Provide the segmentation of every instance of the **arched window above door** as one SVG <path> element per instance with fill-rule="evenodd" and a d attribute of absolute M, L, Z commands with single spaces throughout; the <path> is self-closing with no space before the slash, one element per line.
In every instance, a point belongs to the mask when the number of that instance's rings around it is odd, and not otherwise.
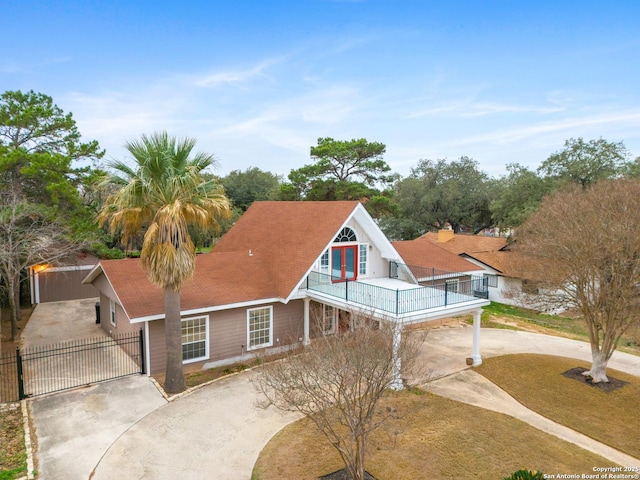
<path fill-rule="evenodd" d="M 338 234 L 334 239 L 334 243 L 353 242 L 357 242 L 357 237 L 355 233 L 352 229 L 348 227 L 344 227 Z"/>

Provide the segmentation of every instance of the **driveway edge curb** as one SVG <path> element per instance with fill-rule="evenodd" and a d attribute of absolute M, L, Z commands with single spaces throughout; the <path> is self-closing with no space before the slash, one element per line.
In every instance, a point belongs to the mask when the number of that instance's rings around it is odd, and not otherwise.
<path fill-rule="evenodd" d="M 28 409 L 27 400 L 21 400 L 21 406 L 23 421 L 24 439 L 25 447 L 27 458 L 26 460 L 27 464 L 27 480 L 34 480 L 34 458 L 33 445 L 31 439 L 30 429 L 29 414 Z"/>

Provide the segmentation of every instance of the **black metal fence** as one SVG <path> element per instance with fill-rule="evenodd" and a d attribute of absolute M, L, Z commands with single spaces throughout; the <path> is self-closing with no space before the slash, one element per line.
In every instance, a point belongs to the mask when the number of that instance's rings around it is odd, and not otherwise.
<path fill-rule="evenodd" d="M 25 398 L 63 390 L 130 375 L 145 373 L 144 348 L 143 331 L 135 332 L 105 337 L 77 340 L 50 345 L 36 346 L 23 349 L 18 348 L 14 353 L 3 355 L 0 359 L 0 403 L 12 402 Z"/>

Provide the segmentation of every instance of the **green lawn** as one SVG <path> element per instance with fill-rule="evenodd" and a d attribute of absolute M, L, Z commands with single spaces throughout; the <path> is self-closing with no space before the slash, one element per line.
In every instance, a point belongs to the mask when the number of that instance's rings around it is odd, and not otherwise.
<path fill-rule="evenodd" d="M 589 342 L 588 334 L 585 322 L 578 316 L 549 315 L 530 310 L 493 302 L 489 306 L 483 307 L 482 326 L 490 328 L 507 328 L 517 330 L 526 330 L 576 339 Z M 621 339 L 618 345 L 618 349 L 633 354 L 640 355 L 640 324 L 631 327 Z"/>
<path fill-rule="evenodd" d="M 589 363 L 563 357 L 526 354 L 518 354 L 489 358 L 475 370 L 499 386 L 522 404 L 548 418 L 630 455 L 640 459 L 640 416 L 638 412 L 640 405 L 640 379 L 611 369 L 607 369 L 607 375 L 629 383 L 622 388 L 607 393 L 593 386 L 562 376 L 563 372 L 575 367 L 589 368 Z"/>

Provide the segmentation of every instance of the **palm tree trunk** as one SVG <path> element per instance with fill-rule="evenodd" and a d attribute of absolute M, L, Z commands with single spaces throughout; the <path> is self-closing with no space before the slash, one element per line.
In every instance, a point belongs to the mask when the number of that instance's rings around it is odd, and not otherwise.
<path fill-rule="evenodd" d="M 181 328 L 180 305 L 180 293 L 175 291 L 169 287 L 165 287 L 164 292 L 165 314 L 165 331 L 167 359 L 164 389 L 169 393 L 178 393 L 185 390 L 186 386 L 182 362 L 182 341 Z"/>

